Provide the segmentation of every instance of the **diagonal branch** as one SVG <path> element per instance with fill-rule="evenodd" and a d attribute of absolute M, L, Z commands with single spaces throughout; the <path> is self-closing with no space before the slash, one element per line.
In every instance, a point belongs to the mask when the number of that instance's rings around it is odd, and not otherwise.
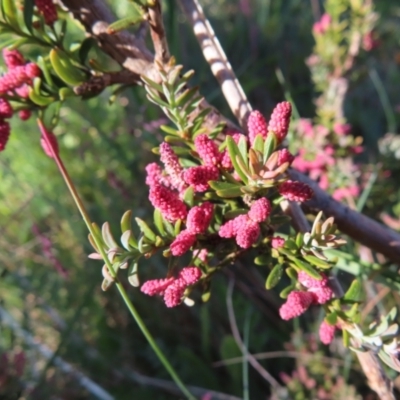
<path fill-rule="evenodd" d="M 242 128 L 245 129 L 248 115 L 251 111 L 251 107 L 241 86 L 238 81 L 225 53 L 220 44 L 211 25 L 205 16 L 201 6 L 197 0 L 180 0 L 180 4 L 186 16 L 192 25 L 194 33 L 200 45 L 204 56 L 219 84 L 226 100 L 239 123 Z"/>
<path fill-rule="evenodd" d="M 310 186 L 314 190 L 314 195 L 312 199 L 305 203 L 305 208 L 311 211 L 322 210 L 325 215 L 334 217 L 336 223 L 340 231 L 347 234 L 358 242 L 384 255 L 393 262 L 400 263 L 400 235 L 392 230 L 336 201 L 320 188 L 316 182 L 299 172 L 292 169 L 289 173 L 290 177 L 294 180 L 302 181 Z"/>

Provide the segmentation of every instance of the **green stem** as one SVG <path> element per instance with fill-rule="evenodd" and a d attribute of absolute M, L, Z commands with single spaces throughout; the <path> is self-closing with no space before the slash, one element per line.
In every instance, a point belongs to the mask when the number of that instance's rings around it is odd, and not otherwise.
<path fill-rule="evenodd" d="M 176 372 L 155 341 L 130 299 L 123 285 L 118 281 L 116 273 L 103 247 L 102 242 L 93 228 L 91 220 L 77 191 L 57 151 L 56 152 L 52 145 L 52 141 L 49 137 L 49 134 L 43 126 L 42 122 L 38 121 L 44 139 L 48 147 L 51 151 L 52 157 L 55 161 L 60 172 L 73 198 L 89 231 L 92 236 L 103 259 L 106 264 L 110 274 L 115 279 L 115 283 L 119 292 L 131 314 L 148 342 L 159 359 L 182 392 L 189 400 L 197 400 L 188 390 Z"/>

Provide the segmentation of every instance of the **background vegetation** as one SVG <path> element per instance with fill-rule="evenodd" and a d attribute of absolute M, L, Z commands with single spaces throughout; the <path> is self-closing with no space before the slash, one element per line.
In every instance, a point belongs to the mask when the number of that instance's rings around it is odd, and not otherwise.
<path fill-rule="evenodd" d="M 14 118 L 12 135 L 6 151 L 0 154 L 0 355 L 0 399 L 94 399 L 102 396 L 83 387 L 76 371 L 80 371 L 117 399 L 170 399 L 178 397 L 153 383 L 143 384 L 143 376 L 170 379 L 133 322 L 115 290 L 101 291 L 101 269 L 98 262 L 86 259 L 90 251 L 86 229 L 52 161 L 43 155 L 35 121 L 22 122 Z M 84 102 L 74 99 L 66 103 L 55 132 L 59 140 L 62 155 L 94 221 L 101 223 L 107 220 L 117 231 L 120 216 L 129 208 L 142 218 L 151 212 L 144 183 L 144 165 L 155 160 L 151 150 L 162 139 L 158 127 L 165 119 L 160 110 L 146 100 L 143 88 L 134 87 L 114 98 L 110 91 Z M 324 2 L 296 0 L 286 1 L 256 0 L 203 0 L 202 4 L 254 108 L 268 115 L 276 103 L 290 94 L 302 119 L 315 116 L 316 93 L 306 61 L 313 51 L 312 25 L 322 15 Z M 245 276 L 236 286 L 232 296 L 237 325 L 252 353 L 264 355 L 260 363 L 278 379 L 282 379 L 296 399 L 339 399 L 374 398 L 352 354 L 344 354 L 340 339 L 327 349 L 315 337 L 321 315 L 310 313 L 292 323 L 283 323 L 276 312 L 281 302 L 276 292 L 257 293 Z M 400 230 L 400 193 L 398 181 L 400 141 L 397 135 L 400 117 L 400 5 L 388 0 L 375 0 L 374 5 L 379 17 L 376 29 L 379 46 L 366 54 L 353 74 L 345 101 L 345 114 L 355 134 L 364 138 L 366 151 L 360 161 L 392 171 L 391 179 L 374 181 L 365 212 L 377 218 L 383 213 L 390 215 L 391 226 Z M 251 367 L 247 371 L 240 359 L 231 364 L 217 362 L 241 356 L 227 317 L 227 276 L 221 275 L 214 282 L 210 301 L 190 308 L 183 306 L 170 310 L 157 298 L 149 298 L 132 288 L 128 291 L 147 325 L 185 382 L 191 385 L 253 399 L 264 399 L 270 387 Z M 230 115 L 218 85 L 212 76 L 189 26 L 174 0 L 165 2 L 165 22 L 172 54 L 188 69 L 196 69 L 195 80 L 204 96 L 222 112 Z M 141 278 L 160 276 L 163 270 L 162 258 L 141 263 Z M 67 373 L 57 357 L 48 357 L 36 346 L 39 342 L 75 369 L 75 373 Z M 128 2 L 110 2 L 119 16 L 128 12 Z M 381 147 L 386 153 L 379 152 L 379 142 L 390 130 L 392 135 Z M 381 288 L 369 285 L 370 294 L 382 293 Z M 266 278 L 265 270 L 256 271 L 261 282 Z M 400 302 L 396 293 L 389 302 Z M 375 71 L 378 80 L 371 79 L 371 71 Z"/>

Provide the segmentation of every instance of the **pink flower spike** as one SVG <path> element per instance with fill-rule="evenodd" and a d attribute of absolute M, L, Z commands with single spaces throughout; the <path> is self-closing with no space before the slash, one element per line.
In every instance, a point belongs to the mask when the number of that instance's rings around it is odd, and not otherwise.
<path fill-rule="evenodd" d="M 192 247 L 196 240 L 196 235 L 193 233 L 187 230 L 183 230 L 176 236 L 175 240 L 171 243 L 170 247 L 171 253 L 175 256 L 180 256 L 184 254 Z"/>
<path fill-rule="evenodd" d="M 278 236 L 271 238 L 271 247 L 275 249 L 283 247 L 285 243 L 285 239 L 282 238 Z"/>
<path fill-rule="evenodd" d="M 272 209 L 270 201 L 266 198 L 261 198 L 253 202 L 248 213 L 248 217 L 255 222 L 260 223 L 266 220 L 270 214 Z"/>
<path fill-rule="evenodd" d="M 179 275 L 179 278 L 183 279 L 188 286 L 194 284 L 200 279 L 202 275 L 202 271 L 197 267 L 190 266 L 182 269 Z"/>
<path fill-rule="evenodd" d="M 258 224 L 256 222 L 249 220 L 249 222 L 237 230 L 236 241 L 239 246 L 245 249 L 247 249 L 251 247 L 257 240 L 260 233 L 260 229 Z"/>
<path fill-rule="evenodd" d="M 160 146 L 160 157 L 165 167 L 166 172 L 170 177 L 170 179 L 172 186 L 180 191 L 186 186 L 182 178 L 182 173 L 183 169 L 180 164 L 178 157 L 173 150 L 169 144 L 164 141 Z"/>
<path fill-rule="evenodd" d="M 162 279 L 149 280 L 143 284 L 140 290 L 144 293 L 150 296 L 153 296 L 159 294 L 164 294 L 165 289 L 174 282 L 175 278 L 171 277 L 170 278 Z"/>
<path fill-rule="evenodd" d="M 239 229 L 243 228 L 249 221 L 249 219 L 247 215 L 239 215 L 239 216 L 233 219 L 228 221 L 220 227 L 219 234 L 220 237 L 226 238 L 230 238 L 235 237 Z"/>
<path fill-rule="evenodd" d="M 184 280 L 182 279 L 176 279 L 171 285 L 166 288 L 164 295 L 164 301 L 167 307 L 170 308 L 178 306 L 181 303 L 184 292 L 186 288 L 186 284 Z"/>
<path fill-rule="evenodd" d="M 313 195 L 313 191 L 306 183 L 288 180 L 280 185 L 278 189 L 279 193 L 288 200 L 290 201 L 303 202 L 309 200 Z"/>
<path fill-rule="evenodd" d="M 267 136 L 268 130 L 266 121 L 262 114 L 257 110 L 255 110 L 250 113 L 247 123 L 249 139 L 251 145 L 253 145 L 257 135 L 261 135 L 261 136 L 264 140 Z"/>
<path fill-rule="evenodd" d="M 314 298 L 312 293 L 300 291 L 293 291 L 288 295 L 286 303 L 283 304 L 279 310 L 279 314 L 283 320 L 288 320 L 299 316 L 305 312 L 313 302 Z"/>
<path fill-rule="evenodd" d="M 39 118 L 37 121 L 39 128 L 41 132 L 41 137 L 40 142 L 43 149 L 45 153 L 48 157 L 53 158 L 59 154 L 59 149 L 57 139 L 55 135 L 51 132 L 48 131 L 45 127 L 43 123 Z"/>
<path fill-rule="evenodd" d="M 207 229 L 211 221 L 213 210 L 213 206 L 211 202 L 206 202 L 201 205 L 193 207 L 189 212 L 187 218 L 186 227 L 187 225 L 187 230 L 195 234 L 204 233 Z"/>
<path fill-rule="evenodd" d="M 308 288 L 323 288 L 328 286 L 328 279 L 326 275 L 322 273 L 320 274 L 322 278 L 321 280 L 318 280 L 312 277 L 305 272 L 303 271 L 299 271 L 297 275 L 299 283 L 305 287 Z"/>
<path fill-rule="evenodd" d="M 289 165 L 291 165 L 295 157 L 286 149 L 282 149 L 278 151 L 278 160 L 277 165 L 278 167 L 285 163 L 289 163 Z"/>
<path fill-rule="evenodd" d="M 287 135 L 291 116 L 292 108 L 290 103 L 285 101 L 277 104 L 272 113 L 268 126 L 268 131 L 274 132 L 279 142 L 282 142 Z"/>
<path fill-rule="evenodd" d="M 10 50 L 6 48 L 4 48 L 2 52 L 3 58 L 6 65 L 9 70 L 10 70 L 18 66 L 24 65 L 25 61 L 21 53 L 17 50 Z"/>
<path fill-rule="evenodd" d="M 55 5 L 52 0 L 35 0 L 35 4 L 39 11 L 43 16 L 46 25 L 52 26 L 57 19 L 58 19 L 56 6 Z"/>
<path fill-rule="evenodd" d="M 334 293 L 332 289 L 329 287 L 324 287 L 320 288 L 311 288 L 307 291 L 311 293 L 315 296 L 314 297 L 313 303 L 318 304 L 324 304 L 330 300 L 334 297 Z"/>
<path fill-rule="evenodd" d="M 221 158 L 221 154 L 219 152 L 218 147 L 215 142 L 211 139 L 205 134 L 200 134 L 194 139 L 195 148 L 200 157 L 205 165 L 211 166 L 215 166 L 219 164 Z"/>
<path fill-rule="evenodd" d="M 209 189 L 208 181 L 213 180 L 217 180 L 219 176 L 219 172 L 217 167 L 213 166 L 199 166 L 197 167 L 191 167 L 185 170 L 183 174 L 183 178 L 185 182 L 193 187 L 196 192 L 203 192 Z"/>
<path fill-rule="evenodd" d="M 10 134 L 10 126 L 8 122 L 0 119 L 0 151 L 3 151 L 5 148 L 9 138 Z"/>
<path fill-rule="evenodd" d="M 24 66 L 26 75 L 28 78 L 33 79 L 36 77 L 40 77 L 41 73 L 41 71 L 37 64 L 33 63 L 29 63 Z"/>
<path fill-rule="evenodd" d="M 153 206 L 154 207 L 160 210 L 161 213 L 165 219 L 171 222 L 175 222 L 179 219 L 185 220 L 187 215 L 187 210 L 186 206 L 179 198 L 177 193 L 171 190 L 160 184 L 155 184 L 150 187 L 149 199 Z"/>
<path fill-rule="evenodd" d="M 10 104 L 7 99 L 4 98 L 0 98 L 0 118 L 2 119 L 7 118 L 11 118 L 13 114 L 13 110 Z"/>
<path fill-rule="evenodd" d="M 146 169 L 146 178 L 145 183 L 149 186 L 160 184 L 160 183 L 167 187 L 171 186 L 170 185 L 169 177 L 165 176 L 163 176 L 163 172 L 161 167 L 156 163 L 151 163 L 146 166 L 145 171 Z"/>
<path fill-rule="evenodd" d="M 328 345 L 333 341 L 336 329 L 335 325 L 331 325 L 329 324 L 324 320 L 321 324 L 319 330 L 319 335 L 320 339 L 323 344 Z"/>

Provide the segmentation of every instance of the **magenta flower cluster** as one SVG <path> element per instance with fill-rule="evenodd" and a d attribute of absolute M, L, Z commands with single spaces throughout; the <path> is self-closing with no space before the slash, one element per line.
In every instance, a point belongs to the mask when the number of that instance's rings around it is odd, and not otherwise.
<path fill-rule="evenodd" d="M 52 0 L 35 0 L 35 4 L 38 10 L 43 16 L 44 20 L 47 25 L 52 26 L 57 19 L 58 19 L 57 10 L 55 5 Z"/>
<path fill-rule="evenodd" d="M 29 87 L 32 83 L 33 78 L 40 76 L 41 72 L 38 66 L 33 63 L 26 63 L 23 57 L 18 50 L 9 50 L 5 48 L 2 52 L 7 71 L 4 75 L 0 77 L 0 151 L 4 150 L 8 141 L 10 134 L 10 126 L 6 119 L 11 118 L 14 112 L 5 95 L 14 94 L 14 93 L 23 98 L 27 98 L 29 94 Z M 23 120 L 28 120 L 31 114 L 29 109 L 19 110 L 19 117 Z"/>
<path fill-rule="evenodd" d="M 164 297 L 164 301 L 167 307 L 174 307 L 180 304 L 184 295 L 186 288 L 198 282 L 202 275 L 201 269 L 193 266 L 188 266 L 180 271 L 178 278 L 171 277 L 163 279 L 150 280 L 144 283 L 141 288 L 142 292 L 150 296 L 161 295 Z"/>
<path fill-rule="evenodd" d="M 266 221 L 271 212 L 271 205 L 268 199 L 264 198 L 261 198 L 253 202 L 248 213 L 240 215 L 222 225 L 219 231 L 219 236 L 223 238 L 235 238 L 237 244 L 244 249 L 250 248 L 258 239 L 260 232 L 260 228 L 259 224 Z"/>
<path fill-rule="evenodd" d="M 329 284 L 328 278 L 323 274 L 321 274 L 322 279 L 318 280 L 309 276 L 305 271 L 300 271 L 298 274 L 298 282 L 307 290 L 301 291 L 293 291 L 289 294 L 285 303 L 280 308 L 279 313 L 282 319 L 287 320 L 297 317 L 302 314 L 313 304 L 324 304 L 333 298 L 334 293 Z"/>

